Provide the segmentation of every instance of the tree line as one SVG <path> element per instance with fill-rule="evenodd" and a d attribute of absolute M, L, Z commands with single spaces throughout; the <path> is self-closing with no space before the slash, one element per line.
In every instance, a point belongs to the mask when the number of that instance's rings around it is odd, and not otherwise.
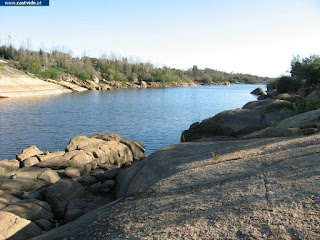
<path fill-rule="evenodd" d="M 86 56 L 80 57 L 73 57 L 70 53 L 66 53 L 62 51 L 54 50 L 50 52 L 46 52 L 41 49 L 38 51 L 22 48 L 17 49 L 11 45 L 2 45 L 0 48 L 0 57 L 4 59 L 9 60 L 12 65 L 18 69 L 32 73 L 42 78 L 49 79 L 60 80 L 63 74 L 72 74 L 80 80 L 87 80 L 96 77 L 101 80 L 102 79 L 110 81 L 134 82 L 138 81 L 155 82 L 187 82 L 194 81 L 205 84 L 211 84 L 217 82 L 246 83 L 264 83 L 270 80 L 270 78 L 257 76 L 248 74 L 234 73 L 228 73 L 208 68 L 204 69 L 199 69 L 196 65 L 187 70 L 183 70 L 166 67 L 155 67 L 152 63 L 133 62 L 124 57 L 120 58 L 115 57 L 111 58 L 104 57 L 96 58 Z"/>
<path fill-rule="evenodd" d="M 282 93 L 295 92 L 301 88 L 305 88 L 312 87 L 320 89 L 320 56 L 316 55 L 312 55 L 309 57 L 302 58 L 299 56 L 294 56 L 291 62 L 291 66 L 290 75 L 281 77 L 277 80 L 275 84 L 278 92 Z"/>

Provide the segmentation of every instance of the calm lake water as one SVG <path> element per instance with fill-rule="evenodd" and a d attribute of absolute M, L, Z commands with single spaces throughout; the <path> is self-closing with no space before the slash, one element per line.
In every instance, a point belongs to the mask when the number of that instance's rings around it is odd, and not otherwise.
<path fill-rule="evenodd" d="M 33 144 L 37 145 L 42 150 L 56 151 L 64 149 L 70 139 L 75 136 L 82 135 L 90 136 L 96 133 L 108 133 L 115 132 L 126 138 L 141 141 L 145 146 L 148 154 L 164 146 L 179 142 L 182 131 L 189 128 L 190 124 L 212 116 L 224 110 L 240 108 L 246 103 L 257 98 L 249 93 L 259 85 L 232 85 L 230 86 L 207 86 L 149 89 L 125 89 L 105 92 L 93 91 L 83 93 L 65 94 L 56 96 L 32 98 L 10 99 L 0 99 L 0 159 L 12 158 L 23 149 Z"/>

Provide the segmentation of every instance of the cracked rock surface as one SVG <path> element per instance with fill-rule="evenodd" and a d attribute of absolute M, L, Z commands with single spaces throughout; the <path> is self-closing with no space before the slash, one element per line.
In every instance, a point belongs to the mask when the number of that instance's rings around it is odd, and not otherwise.
<path fill-rule="evenodd" d="M 320 134 L 310 136 L 281 138 L 265 138 L 242 140 L 224 140 L 217 138 L 210 138 L 199 141 L 179 144 L 166 147 L 156 152 L 145 159 L 122 171 L 117 176 L 117 200 L 71 223 L 37 237 L 36 239 L 220 239 L 320 239 Z"/>

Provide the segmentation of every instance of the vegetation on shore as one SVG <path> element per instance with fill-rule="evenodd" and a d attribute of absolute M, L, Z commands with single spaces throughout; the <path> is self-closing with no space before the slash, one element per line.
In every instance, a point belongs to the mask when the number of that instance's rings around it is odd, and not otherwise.
<path fill-rule="evenodd" d="M 276 88 L 279 93 L 296 93 L 301 97 L 295 99 L 293 105 L 293 110 L 296 114 L 317 109 L 319 109 L 320 105 L 319 96 L 306 97 L 308 93 L 309 94 L 313 91 L 320 90 L 320 56 L 314 55 L 309 56 L 311 57 L 302 58 L 298 56 L 294 57 L 291 63 L 291 70 L 289 76 L 283 76 L 276 80 L 275 85 Z"/>
<path fill-rule="evenodd" d="M 286 93 L 295 92 L 302 88 L 314 87 L 320 89 L 320 56 L 314 55 L 309 56 L 311 57 L 302 58 L 299 56 L 294 57 L 291 63 L 291 68 L 289 76 L 283 76 L 279 78 L 276 82 L 276 88 L 278 92 L 282 93 Z"/>
<path fill-rule="evenodd" d="M 94 58 L 85 56 L 81 57 L 73 57 L 71 54 L 56 50 L 50 52 L 46 52 L 42 50 L 37 51 L 21 48 L 17 49 L 11 45 L 2 45 L 0 48 L 0 57 L 9 61 L 12 65 L 18 69 L 32 73 L 42 78 L 49 79 L 60 80 L 64 74 L 69 74 L 74 76 L 83 81 L 96 77 L 100 80 L 104 79 L 108 81 L 135 82 L 139 81 L 168 83 L 171 82 L 189 82 L 194 81 L 200 84 L 212 84 L 220 82 L 243 83 L 265 83 L 271 80 L 270 78 L 238 73 L 228 73 L 207 68 L 205 69 L 199 69 L 195 64 L 191 69 L 183 70 L 166 67 L 166 66 L 159 68 L 150 63 L 146 63 L 130 61 L 128 58 L 120 58 L 114 57 L 108 58 L 104 56 L 98 58 Z"/>

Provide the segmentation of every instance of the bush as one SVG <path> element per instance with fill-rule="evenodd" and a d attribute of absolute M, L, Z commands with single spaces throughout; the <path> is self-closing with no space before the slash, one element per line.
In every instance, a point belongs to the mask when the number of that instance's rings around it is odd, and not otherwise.
<path fill-rule="evenodd" d="M 309 111 L 315 110 L 320 108 L 320 101 L 318 99 L 314 99 L 302 98 L 298 100 L 296 100 L 293 104 L 293 111 L 297 114 L 298 114 Z"/>
<path fill-rule="evenodd" d="M 291 77 L 287 76 L 283 76 L 276 80 L 275 85 L 276 88 L 279 93 L 285 93 L 294 92 L 301 88 L 301 82 Z"/>
<path fill-rule="evenodd" d="M 309 57 L 301 59 L 299 56 L 293 58 L 291 62 L 291 76 L 296 78 L 300 80 L 305 79 L 306 81 L 306 87 L 313 85 L 319 84 L 320 82 L 320 57 L 316 55 L 312 55 Z"/>
<path fill-rule="evenodd" d="M 51 79 L 58 80 L 59 73 L 62 72 L 55 68 L 49 68 L 45 70 L 41 73 L 40 72 L 40 76 L 47 79 Z"/>

